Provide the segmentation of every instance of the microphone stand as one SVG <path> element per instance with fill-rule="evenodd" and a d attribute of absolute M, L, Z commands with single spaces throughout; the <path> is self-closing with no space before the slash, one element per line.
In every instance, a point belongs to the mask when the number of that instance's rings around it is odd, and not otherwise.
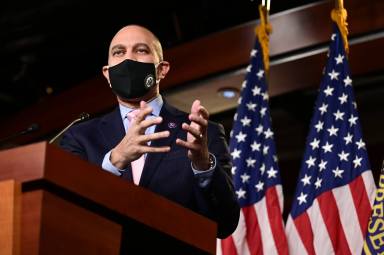
<path fill-rule="evenodd" d="M 66 131 L 72 126 L 77 123 L 88 119 L 91 116 L 87 113 L 81 113 L 79 117 L 73 121 L 60 132 L 54 137 L 49 141 L 49 144 L 52 144 L 57 139 Z"/>
<path fill-rule="evenodd" d="M 6 143 L 8 141 L 18 137 L 35 131 L 39 129 L 39 125 L 35 123 L 34 123 L 26 129 L 19 132 L 15 134 L 13 134 L 1 139 L 0 141 L 0 145 L 2 145 Z"/>

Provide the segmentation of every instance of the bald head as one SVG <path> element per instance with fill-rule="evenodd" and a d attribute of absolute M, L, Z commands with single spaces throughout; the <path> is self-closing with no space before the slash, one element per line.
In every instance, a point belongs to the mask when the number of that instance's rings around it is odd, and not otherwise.
<path fill-rule="evenodd" d="M 149 53 L 155 57 L 154 62 L 161 62 L 163 59 L 163 52 L 161 44 L 159 40 L 152 32 L 145 28 L 141 26 L 137 25 L 129 25 L 120 29 L 115 35 L 112 40 L 110 44 L 109 51 L 109 55 L 108 59 L 110 64 L 111 57 L 115 56 L 116 56 L 115 50 L 121 48 L 119 49 L 126 48 L 131 48 L 135 50 L 134 46 L 141 46 L 148 47 Z M 144 48 L 139 49 L 144 53 Z"/>
<path fill-rule="evenodd" d="M 118 97 L 118 102 L 125 104 L 136 104 L 142 100 L 146 101 L 155 97 L 159 94 L 159 86 L 160 80 L 164 79 L 170 68 L 169 62 L 163 60 L 163 54 L 161 45 L 157 37 L 152 32 L 145 28 L 137 25 L 128 25 L 119 30 L 113 38 L 110 44 L 108 58 L 108 65 L 103 66 L 102 71 L 104 76 L 108 81 L 108 82 L 112 87 L 109 75 L 109 68 L 119 64 L 128 59 L 138 62 L 154 64 L 156 69 L 156 85 L 144 96 L 138 99 L 128 100 L 124 100 Z"/>

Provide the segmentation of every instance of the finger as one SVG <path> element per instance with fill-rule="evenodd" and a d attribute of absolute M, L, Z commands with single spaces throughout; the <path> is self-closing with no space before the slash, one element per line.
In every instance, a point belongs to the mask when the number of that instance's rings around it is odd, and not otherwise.
<path fill-rule="evenodd" d="M 136 122 L 140 122 L 146 118 L 146 116 L 147 116 L 152 113 L 153 109 L 143 101 L 141 101 L 140 104 L 140 110 L 136 117 L 135 118 Z"/>
<path fill-rule="evenodd" d="M 141 102 L 140 100 L 140 108 L 144 108 L 148 105 L 147 104 L 146 102 L 142 100 Z"/>
<path fill-rule="evenodd" d="M 200 126 L 204 126 L 204 127 L 208 125 L 208 120 L 200 116 L 194 114 L 190 114 L 192 115 L 189 115 L 189 119 L 193 122 L 194 122 L 200 125 Z"/>
<path fill-rule="evenodd" d="M 164 138 L 169 137 L 170 133 L 169 131 L 162 131 L 164 132 L 159 132 L 151 134 L 141 136 L 139 139 L 140 142 L 147 142 Z"/>
<path fill-rule="evenodd" d="M 170 146 L 157 147 L 145 146 L 143 149 L 144 153 L 160 153 L 169 152 L 170 150 Z"/>
<path fill-rule="evenodd" d="M 197 129 L 193 127 L 192 126 L 185 123 L 183 123 L 182 126 L 183 130 L 187 131 L 188 132 L 192 135 L 197 139 L 201 139 L 202 137 L 202 132 Z"/>
<path fill-rule="evenodd" d="M 190 150 L 197 151 L 201 150 L 199 145 L 194 143 L 190 143 L 180 139 L 176 139 L 176 144 L 180 146 L 182 146 Z"/>
<path fill-rule="evenodd" d="M 151 118 L 143 120 L 139 123 L 141 129 L 145 129 L 151 126 L 160 124 L 162 121 L 163 120 L 162 117 L 157 117 L 155 118 Z"/>
<path fill-rule="evenodd" d="M 203 106 L 201 104 L 198 112 L 203 118 L 208 119 L 209 119 L 209 114 L 208 110 Z"/>
<path fill-rule="evenodd" d="M 191 108 L 191 113 L 198 113 L 200 106 L 200 102 L 199 100 L 195 100 L 192 105 Z"/>

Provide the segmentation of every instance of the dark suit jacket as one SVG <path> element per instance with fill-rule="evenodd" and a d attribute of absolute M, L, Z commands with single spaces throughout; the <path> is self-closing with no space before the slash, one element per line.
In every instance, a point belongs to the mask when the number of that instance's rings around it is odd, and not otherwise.
<path fill-rule="evenodd" d="M 163 117 L 163 122 L 155 128 L 155 132 L 169 130 L 171 134 L 168 138 L 152 141 L 151 146 L 171 146 L 171 151 L 167 153 L 148 153 L 139 185 L 210 218 L 218 223 L 218 237 L 222 238 L 231 234 L 237 226 L 239 214 L 239 208 L 229 173 L 231 168 L 230 157 L 222 126 L 210 122 L 208 128 L 208 141 L 209 151 L 215 155 L 217 160 L 217 166 L 214 172 L 210 185 L 204 189 L 199 186 L 191 168 L 191 163 L 187 156 L 187 150 L 175 144 L 176 138 L 186 139 L 186 132 L 181 129 L 182 122 L 190 123 L 187 114 L 176 109 L 165 102 L 159 115 Z M 105 154 L 113 148 L 121 141 L 125 134 L 124 128 L 119 109 L 117 107 L 114 111 L 101 117 L 84 122 L 74 126 L 65 133 L 60 143 L 61 147 L 101 167 Z M 131 168 L 121 177 L 132 181 Z"/>

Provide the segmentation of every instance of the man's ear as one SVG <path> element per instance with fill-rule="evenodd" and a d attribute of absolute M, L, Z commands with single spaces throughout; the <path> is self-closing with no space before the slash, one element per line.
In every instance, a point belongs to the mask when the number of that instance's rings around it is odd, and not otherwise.
<path fill-rule="evenodd" d="M 109 76 L 109 71 L 108 73 L 109 66 L 103 66 L 102 69 L 103 76 L 106 78 L 110 86 L 111 86 Z"/>
<path fill-rule="evenodd" d="M 166 61 L 162 61 L 159 65 L 157 69 L 157 73 L 158 77 L 159 80 L 163 79 L 166 76 L 170 69 L 170 63 Z"/>

